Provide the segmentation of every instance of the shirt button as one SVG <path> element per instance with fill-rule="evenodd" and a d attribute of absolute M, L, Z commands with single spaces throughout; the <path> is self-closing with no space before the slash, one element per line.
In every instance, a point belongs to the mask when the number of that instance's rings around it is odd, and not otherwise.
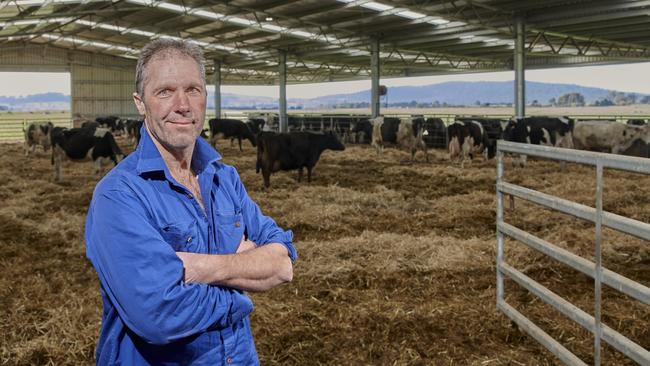
<path fill-rule="evenodd" d="M 230 357 L 229 356 L 226 360 L 227 363 L 230 364 L 233 362 L 233 359 Z"/>
<path fill-rule="evenodd" d="M 191 194 L 187 194 L 187 196 L 189 199 L 193 199 L 193 195 Z"/>
<path fill-rule="evenodd" d="M 187 243 L 191 243 L 193 239 L 192 235 L 191 237 L 190 235 L 187 239 Z"/>
<path fill-rule="evenodd" d="M 235 227 L 239 228 L 241 225 L 239 221 L 238 220 L 235 224 Z"/>

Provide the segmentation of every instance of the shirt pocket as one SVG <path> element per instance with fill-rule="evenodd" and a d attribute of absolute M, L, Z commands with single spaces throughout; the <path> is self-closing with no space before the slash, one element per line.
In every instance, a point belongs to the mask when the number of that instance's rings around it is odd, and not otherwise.
<path fill-rule="evenodd" d="M 243 215 L 240 213 L 232 214 L 232 212 L 228 214 L 217 213 L 216 218 L 216 229 L 218 241 L 218 245 L 220 246 L 220 252 L 226 254 L 231 254 L 236 252 L 242 239 L 245 230 L 245 226 L 243 220 Z"/>
<path fill-rule="evenodd" d="M 176 252 L 196 252 L 197 247 L 198 235 L 197 224 L 195 220 L 189 220 L 191 221 L 176 222 L 163 226 L 160 231 L 163 238 Z"/>

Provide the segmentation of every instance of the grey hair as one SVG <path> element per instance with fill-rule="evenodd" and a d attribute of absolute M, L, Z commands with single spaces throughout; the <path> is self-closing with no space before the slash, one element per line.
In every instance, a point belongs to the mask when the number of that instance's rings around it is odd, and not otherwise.
<path fill-rule="evenodd" d="M 136 90 L 139 95 L 144 98 L 144 86 L 147 76 L 146 72 L 149 63 L 156 57 L 162 57 L 169 56 L 174 53 L 178 53 L 192 58 L 197 62 L 202 80 L 205 86 L 206 81 L 205 70 L 205 60 L 202 50 L 196 44 L 182 40 L 159 38 L 146 44 L 141 51 L 136 68 Z"/>

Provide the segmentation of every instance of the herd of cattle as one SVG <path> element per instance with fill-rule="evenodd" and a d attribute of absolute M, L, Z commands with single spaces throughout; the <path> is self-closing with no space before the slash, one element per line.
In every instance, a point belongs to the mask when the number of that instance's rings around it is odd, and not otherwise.
<path fill-rule="evenodd" d="M 270 174 L 282 170 L 298 170 L 298 181 L 302 179 L 303 169 L 307 168 L 307 178 L 310 182 L 312 171 L 323 151 L 328 149 L 338 151 L 346 149 L 343 142 L 367 143 L 372 145 L 380 155 L 385 146 L 397 146 L 409 151 L 413 161 L 418 150 L 423 150 L 425 161 L 429 160 L 427 148 L 447 148 L 451 162 L 459 162 L 461 166 L 479 156 L 489 159 L 495 156 L 497 139 L 516 142 L 639 156 L 650 157 L 650 126 L 643 120 L 629 120 L 627 124 L 611 121 L 576 121 L 567 117 L 531 117 L 506 120 L 476 117 L 458 117 L 447 127 L 440 118 L 411 117 L 407 118 L 379 117 L 372 119 L 355 118 L 347 119 L 345 125 L 331 119 L 329 126 L 315 119 L 289 120 L 290 133 L 277 133 L 272 131 L 277 125 L 277 119 L 252 117 L 246 122 L 235 119 L 211 119 L 202 134 L 215 148 L 219 139 L 230 139 L 232 145 L 237 140 L 241 152 L 243 140 L 248 140 L 257 150 L 256 172 L 262 172 L 265 187 L 270 187 Z M 54 127 L 50 122 L 32 123 L 25 130 L 25 154 L 29 155 L 40 144 L 45 150 L 52 149 L 52 163 L 55 167 L 55 180 L 60 180 L 62 159 L 79 160 L 92 158 L 96 174 L 101 174 L 104 163 L 111 161 L 116 165 L 124 156 L 114 137 L 125 136 L 136 148 L 140 137 L 143 120 L 121 119 L 117 117 L 99 117 L 92 121 L 86 120 L 77 128 Z M 325 131 L 312 131 L 319 128 Z"/>

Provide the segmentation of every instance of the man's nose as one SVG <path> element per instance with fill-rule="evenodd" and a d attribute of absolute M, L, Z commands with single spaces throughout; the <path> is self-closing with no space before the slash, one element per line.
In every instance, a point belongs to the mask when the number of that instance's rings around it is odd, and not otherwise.
<path fill-rule="evenodd" d="M 185 91 L 180 90 L 177 94 L 176 96 L 175 107 L 178 112 L 180 112 L 184 113 L 189 111 L 190 109 L 189 98 L 185 92 Z"/>

